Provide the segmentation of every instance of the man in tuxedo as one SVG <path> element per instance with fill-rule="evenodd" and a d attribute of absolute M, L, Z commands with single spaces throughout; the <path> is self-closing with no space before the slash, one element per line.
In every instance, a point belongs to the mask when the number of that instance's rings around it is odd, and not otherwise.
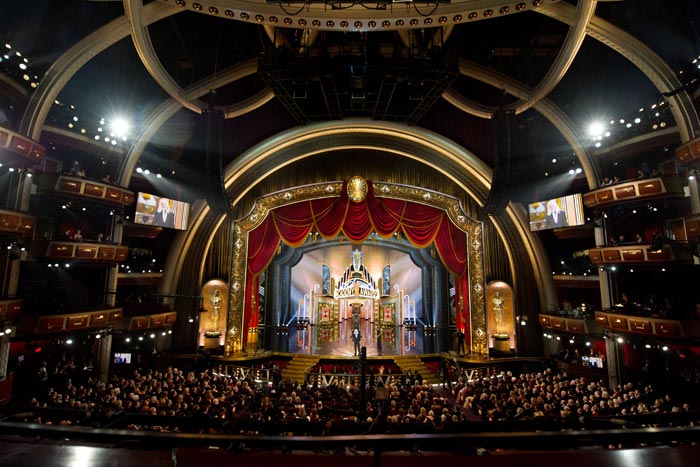
<path fill-rule="evenodd" d="M 561 209 L 556 199 L 548 200 L 546 207 L 547 209 L 547 213 L 545 221 L 545 228 L 556 228 L 565 227 L 569 226 L 565 211 Z"/>
<path fill-rule="evenodd" d="M 358 328 L 354 328 L 352 332 L 352 338 L 354 345 L 354 354 L 355 356 L 359 355 L 360 351 L 361 335 L 360 331 Z"/>
<path fill-rule="evenodd" d="M 161 226 L 163 227 L 174 228 L 175 224 L 175 214 L 172 210 L 170 204 L 170 200 L 166 198 L 160 198 L 158 202 L 158 207 L 156 212 L 153 218 L 153 225 Z"/>

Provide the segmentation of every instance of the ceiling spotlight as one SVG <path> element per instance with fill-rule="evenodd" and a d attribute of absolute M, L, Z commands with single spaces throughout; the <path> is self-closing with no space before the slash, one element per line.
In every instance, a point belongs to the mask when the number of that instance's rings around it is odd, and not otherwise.
<path fill-rule="evenodd" d="M 137 167 L 136 170 L 137 173 L 143 173 L 143 169 L 139 167 Z"/>
<path fill-rule="evenodd" d="M 111 123 L 111 128 L 114 133 L 119 136 L 122 136 L 127 134 L 130 128 L 130 123 L 123 118 L 117 118 Z"/>
<path fill-rule="evenodd" d="M 162 175 L 159 173 L 157 173 L 156 176 L 156 178 L 160 179 L 161 177 L 162 179 Z"/>
<path fill-rule="evenodd" d="M 126 339 L 125 337 L 125 342 L 129 343 L 131 340 L 130 336 L 129 338 L 128 336 Z"/>
<path fill-rule="evenodd" d="M 601 122 L 594 122 L 589 125 L 588 131 L 590 136 L 595 137 L 599 136 L 603 133 L 605 129 L 603 123 Z"/>
<path fill-rule="evenodd" d="M 570 169 L 569 172 L 570 175 L 574 175 L 575 174 L 575 170 L 574 169 Z"/>
<path fill-rule="evenodd" d="M 149 175 L 150 174 L 150 170 L 146 169 L 142 172 L 146 175 Z"/>

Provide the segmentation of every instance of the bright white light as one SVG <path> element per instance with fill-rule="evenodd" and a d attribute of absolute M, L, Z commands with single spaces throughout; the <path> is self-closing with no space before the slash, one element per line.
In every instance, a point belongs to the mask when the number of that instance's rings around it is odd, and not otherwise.
<path fill-rule="evenodd" d="M 137 167 L 136 170 L 137 173 L 142 173 L 143 171 L 143 169 L 139 167 Z"/>
<path fill-rule="evenodd" d="M 125 337 L 125 342 L 129 343 L 131 340 L 130 336 L 129 338 L 128 336 L 126 339 Z"/>
<path fill-rule="evenodd" d="M 146 175 L 149 175 L 150 174 L 150 170 L 148 169 L 146 169 L 142 172 Z"/>
<path fill-rule="evenodd" d="M 13 331 L 12 330 L 11 328 L 7 328 L 6 330 L 5 328 L 5 334 L 9 334 Z"/>
<path fill-rule="evenodd" d="M 116 118 L 112 123 L 111 128 L 114 133 L 119 136 L 125 135 L 129 132 L 130 126 L 129 122 L 122 118 Z"/>
<path fill-rule="evenodd" d="M 637 117 L 638 118 L 635 118 L 634 122 L 635 124 L 639 124 L 641 122 L 641 118 Z"/>
<path fill-rule="evenodd" d="M 143 336 L 139 336 L 138 339 L 139 341 L 143 341 Z"/>
<path fill-rule="evenodd" d="M 667 346 L 663 346 L 662 349 L 663 351 L 667 351 L 668 349 L 668 347 Z"/>
<path fill-rule="evenodd" d="M 73 341 L 72 339 L 68 339 L 67 341 L 66 339 L 66 344 L 70 345 L 74 342 Z"/>
<path fill-rule="evenodd" d="M 593 122 L 589 127 L 588 132 L 589 130 L 589 135 L 593 137 L 596 137 L 602 134 L 605 130 L 604 126 L 602 122 Z"/>
<path fill-rule="evenodd" d="M 160 179 L 161 177 L 162 179 L 162 176 L 159 172 L 157 175 L 156 173 L 156 178 Z"/>
<path fill-rule="evenodd" d="M 582 173 L 582 169 L 580 168 L 576 168 L 575 172 L 577 173 L 575 174 L 579 174 Z"/>
<path fill-rule="evenodd" d="M 625 340 L 621 337 L 618 337 L 617 340 L 618 343 L 622 344 L 624 341 Z"/>
<path fill-rule="evenodd" d="M 646 344 L 645 347 L 645 348 L 650 349 L 651 347 L 651 345 L 650 344 Z"/>
<path fill-rule="evenodd" d="M 575 174 L 575 170 L 574 169 L 570 169 L 569 172 L 570 175 L 574 175 Z"/>
<path fill-rule="evenodd" d="M 151 333 L 153 334 L 150 334 L 150 338 L 153 338 L 151 339 L 155 338 L 155 334 Z"/>
<path fill-rule="evenodd" d="M 557 161 L 556 157 L 555 159 L 554 157 L 552 160 L 552 163 L 556 163 Z"/>

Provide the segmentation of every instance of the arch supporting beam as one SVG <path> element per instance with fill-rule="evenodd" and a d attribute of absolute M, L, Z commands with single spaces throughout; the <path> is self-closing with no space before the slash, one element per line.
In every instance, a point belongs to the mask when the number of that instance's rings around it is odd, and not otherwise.
<path fill-rule="evenodd" d="M 347 149 L 368 149 L 383 153 L 389 153 L 412 159 L 428 166 L 449 179 L 483 206 L 491 186 L 492 171 L 485 163 L 454 142 L 442 136 L 423 129 L 387 122 L 381 122 L 363 119 L 350 119 L 342 121 L 326 122 L 292 129 L 277 135 L 251 148 L 226 167 L 224 178 L 229 198 L 234 206 L 243 200 L 252 188 L 265 182 L 266 177 L 288 167 L 295 162 L 323 153 Z M 543 307 L 555 303 L 555 293 L 550 272 L 543 266 L 548 264 L 547 256 L 537 236 L 530 231 L 524 209 L 511 202 L 500 222 L 514 225 L 511 230 L 521 233 L 514 241 L 520 243 L 512 249 L 526 255 Z M 163 283 L 175 286 L 182 270 L 188 250 L 198 237 L 214 235 L 214 231 L 200 232 L 198 226 L 212 224 L 204 220 L 213 214 L 204 203 L 196 203 L 192 208 L 191 228 L 179 234 L 171 249 L 166 266 Z"/>
<path fill-rule="evenodd" d="M 599 176 L 598 169 L 589 152 L 583 144 L 575 125 L 563 111 L 548 99 L 541 99 L 534 105 L 534 109 L 543 115 L 562 135 L 571 146 L 579 161 L 586 177 L 590 189 L 597 188 Z M 461 74 L 504 90 L 510 94 L 520 98 L 528 95 L 530 91 L 527 86 L 505 75 L 470 61 L 462 59 L 459 63 L 459 70 Z M 498 108 L 481 105 L 465 98 L 452 89 L 442 95 L 446 100 L 462 111 L 484 118 L 489 118 Z"/>
<path fill-rule="evenodd" d="M 123 162 L 118 177 L 121 186 L 128 186 L 136 165 L 148 143 L 160 127 L 166 123 L 174 114 L 182 108 L 181 103 L 175 99 L 169 98 L 150 112 L 142 124 L 141 129 Z M 186 90 L 185 94 L 188 99 L 195 99 L 207 93 L 212 89 L 231 83 L 256 73 L 258 68 L 258 59 L 251 59 L 224 70 L 216 75 L 196 83 Z M 243 115 L 260 107 L 274 98 L 274 94 L 269 88 L 265 88 L 256 94 L 238 104 L 227 107 L 224 111 L 226 118 L 233 118 Z"/>
<path fill-rule="evenodd" d="M 586 35 L 586 28 L 595 12 L 597 0 L 579 0 L 576 9 L 575 19 L 566 37 L 565 41 L 554 62 L 541 82 L 532 90 L 530 95 L 526 98 L 511 104 L 505 107 L 506 110 L 513 110 L 517 114 L 521 113 L 535 105 L 539 101 L 548 95 L 561 81 L 571 65 L 579 50 Z"/>
<path fill-rule="evenodd" d="M 667 63 L 652 50 L 633 36 L 598 16 L 594 16 L 586 27 L 586 34 L 611 48 L 629 60 L 643 73 L 647 76 L 660 93 L 667 93 L 681 88 L 682 84 Z M 687 141 L 695 137 L 700 129 L 700 120 L 690 97 L 686 91 L 682 91 L 668 98 L 673 115 L 679 130 L 682 141 Z M 533 10 L 567 24 L 572 25 L 575 20 L 575 10 L 573 6 L 564 2 L 551 3 Z"/>
<path fill-rule="evenodd" d="M 134 45 L 143 65 L 149 73 L 162 89 L 182 106 L 197 113 L 201 113 L 208 108 L 207 104 L 196 99 L 189 98 L 185 90 L 179 86 L 162 65 L 153 47 L 147 27 L 147 23 L 144 22 L 143 5 L 142 0 L 124 0 L 123 2 L 126 16 L 131 26 L 131 35 Z"/>
<path fill-rule="evenodd" d="M 51 66 L 32 95 L 24 113 L 20 126 L 20 132 L 35 140 L 39 140 L 43 126 L 51 107 L 61 91 L 70 80 L 83 66 L 100 53 L 128 35 L 130 31 L 130 26 L 126 17 L 122 16 L 101 27 L 78 42 L 59 57 Z M 144 24 L 150 24 L 182 11 L 172 5 L 159 2 L 151 2 L 143 7 L 142 20 Z"/>

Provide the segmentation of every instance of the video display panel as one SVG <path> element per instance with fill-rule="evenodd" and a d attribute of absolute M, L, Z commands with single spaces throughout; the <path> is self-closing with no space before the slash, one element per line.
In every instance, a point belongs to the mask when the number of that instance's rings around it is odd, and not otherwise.
<path fill-rule="evenodd" d="M 585 220 L 583 211 L 582 194 L 574 194 L 566 196 L 533 203 L 528 205 L 530 231 L 534 231 L 579 226 L 584 224 Z"/>
<path fill-rule="evenodd" d="M 135 216 L 135 223 L 140 224 L 158 226 L 182 230 L 187 230 L 189 211 L 189 203 L 173 200 L 165 197 L 161 197 L 147 193 L 139 192 L 137 200 Z"/>

